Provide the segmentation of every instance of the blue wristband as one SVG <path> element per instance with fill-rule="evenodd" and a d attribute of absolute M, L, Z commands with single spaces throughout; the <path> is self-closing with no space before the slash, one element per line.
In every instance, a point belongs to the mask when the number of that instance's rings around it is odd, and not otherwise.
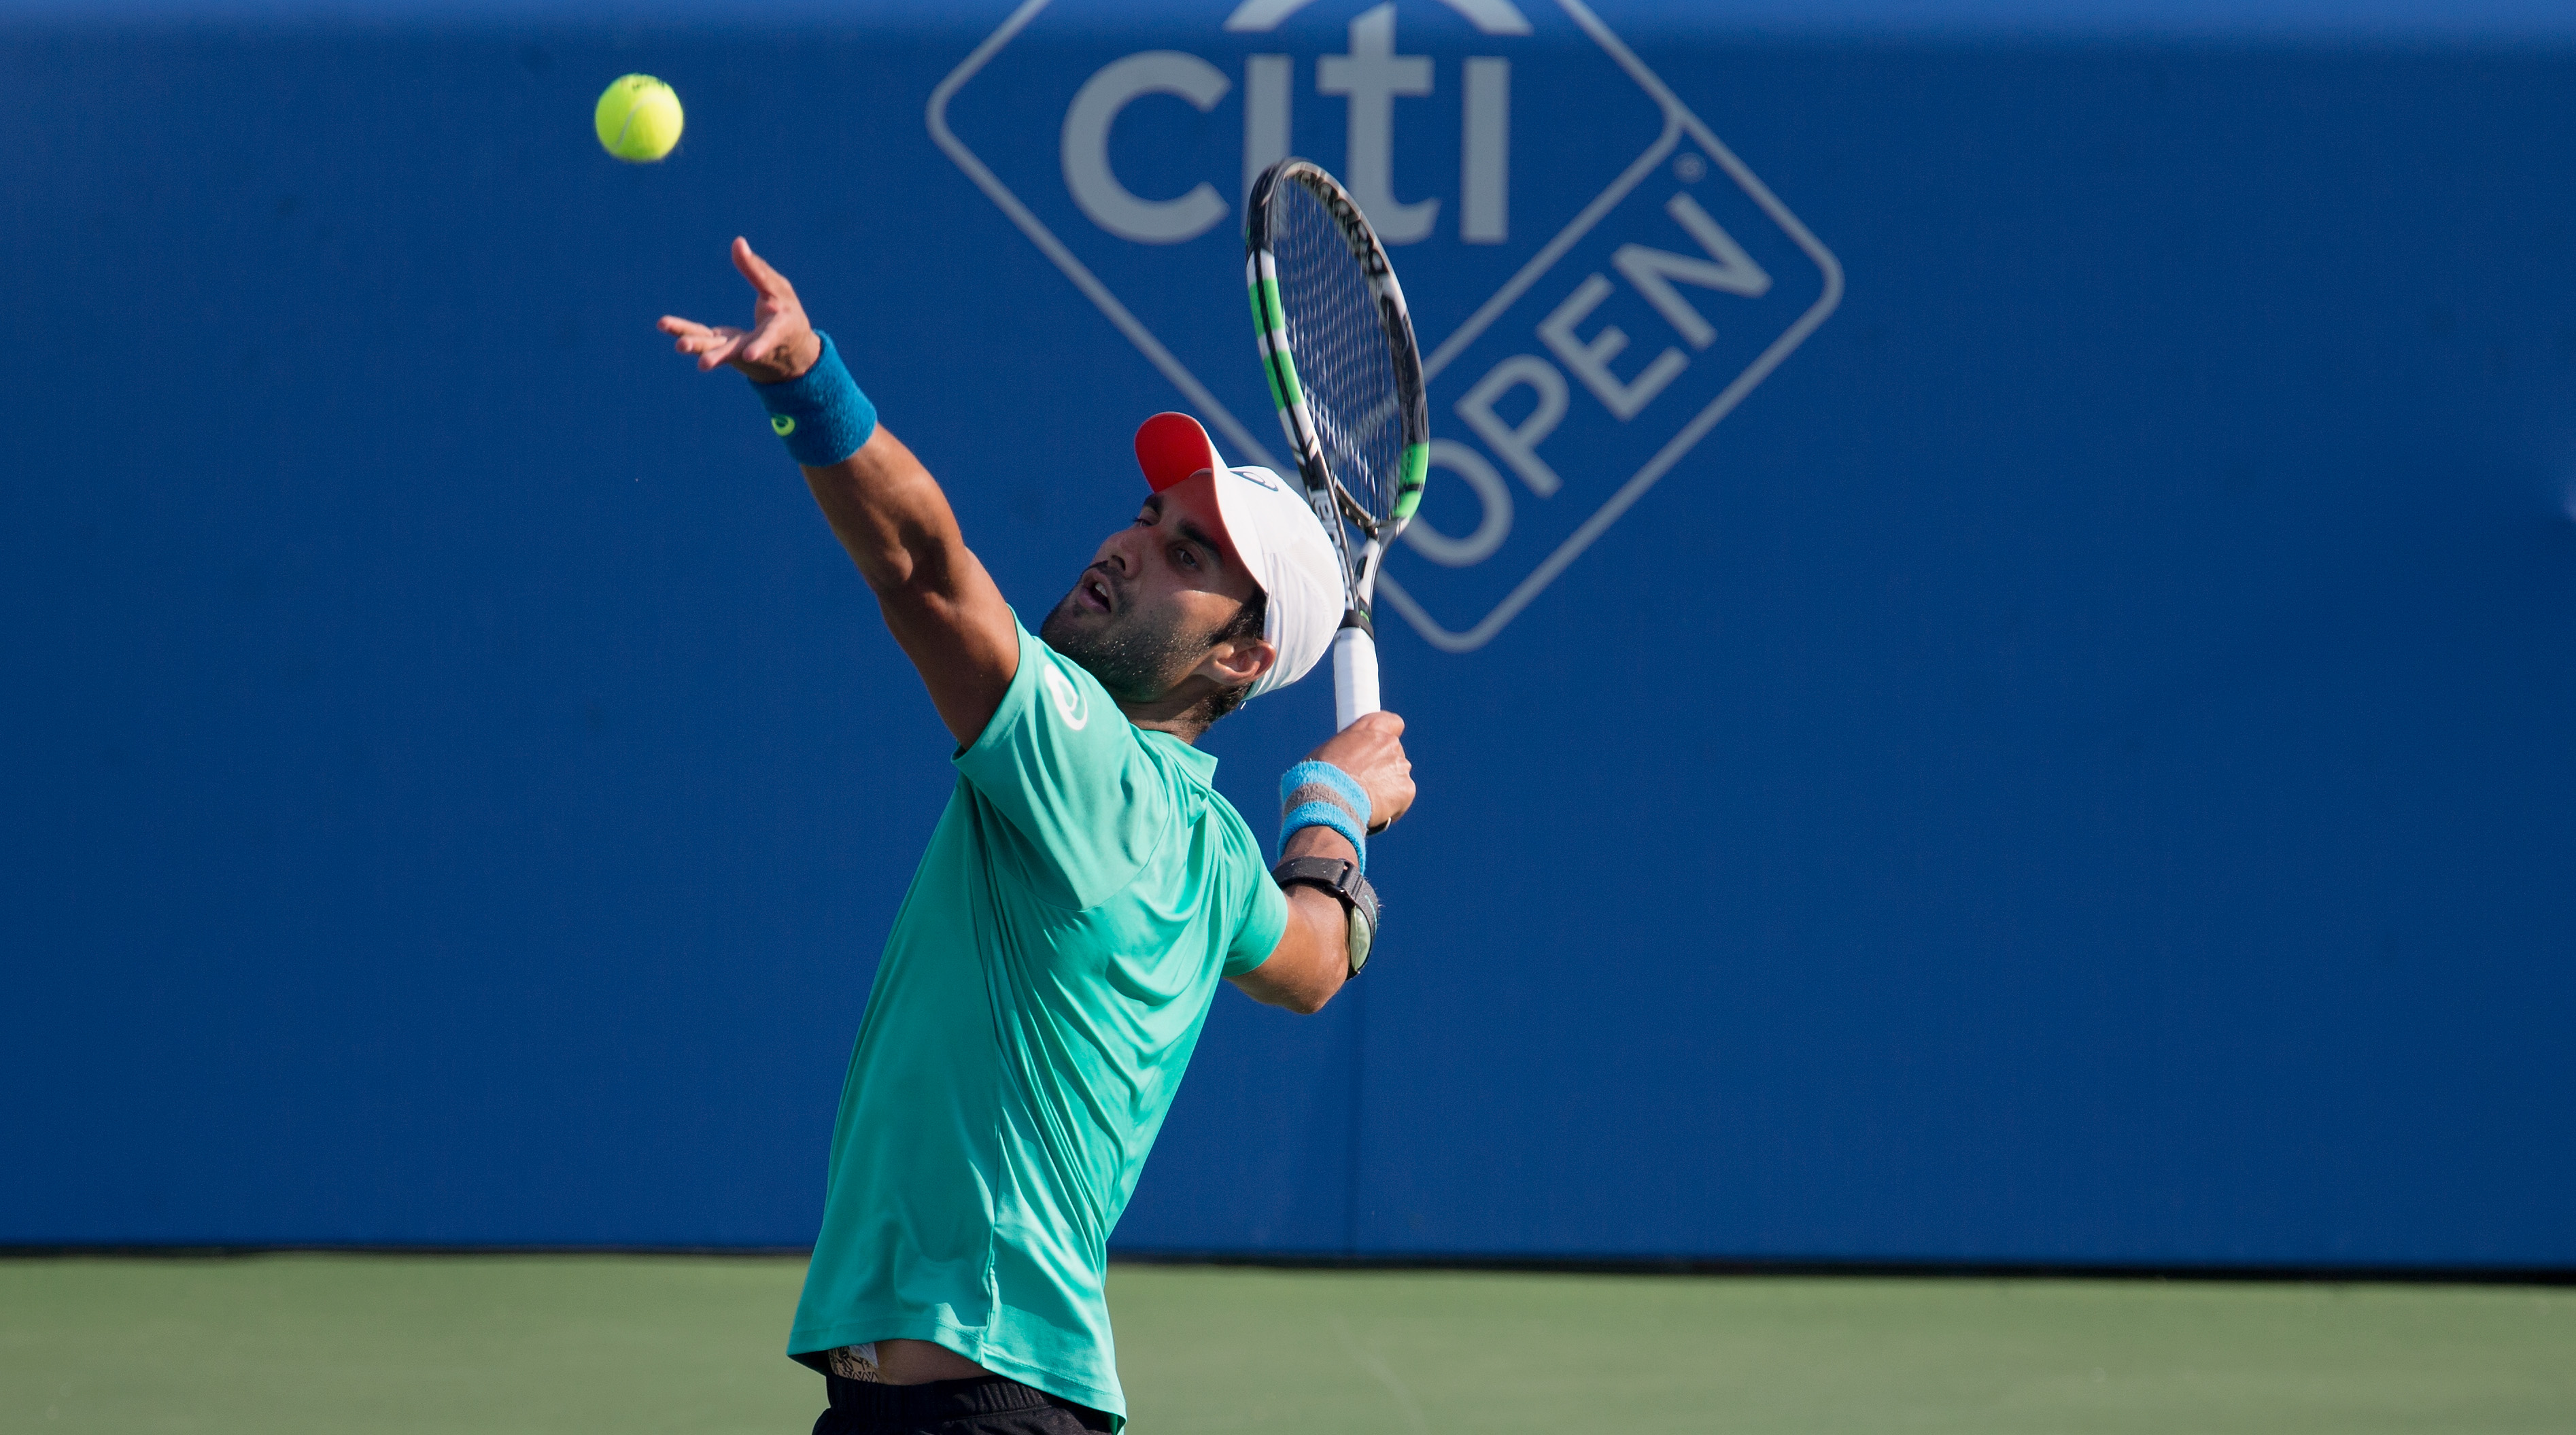
<path fill-rule="evenodd" d="M 820 356 L 804 375 L 785 381 L 751 386 L 770 415 L 770 425 L 795 461 L 806 467 L 827 467 L 845 461 L 869 440 L 876 428 L 876 410 L 848 373 L 828 335 L 817 332 L 822 345 Z"/>
<path fill-rule="evenodd" d="M 1308 826 L 1325 826 L 1338 832 L 1352 843 L 1362 873 L 1366 868 L 1366 827 L 1371 805 L 1365 789 L 1353 776 L 1331 764 L 1309 760 L 1292 766 L 1281 778 L 1281 826 L 1279 840 L 1281 852 L 1294 832 Z"/>

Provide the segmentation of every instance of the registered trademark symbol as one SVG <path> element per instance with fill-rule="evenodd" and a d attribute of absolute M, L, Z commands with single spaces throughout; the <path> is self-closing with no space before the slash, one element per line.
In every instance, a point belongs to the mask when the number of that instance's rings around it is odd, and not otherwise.
<path fill-rule="evenodd" d="M 1706 172 L 1706 164 L 1696 153 L 1684 152 L 1677 156 L 1673 164 L 1674 172 L 1682 183 L 1694 183 L 1703 178 Z"/>

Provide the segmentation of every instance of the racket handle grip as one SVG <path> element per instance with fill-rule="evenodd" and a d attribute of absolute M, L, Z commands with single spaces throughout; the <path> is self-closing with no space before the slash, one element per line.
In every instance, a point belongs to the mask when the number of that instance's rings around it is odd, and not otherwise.
<path fill-rule="evenodd" d="M 1335 694 L 1335 730 L 1347 728 L 1363 714 L 1380 711 L 1379 672 L 1373 637 L 1365 627 L 1348 623 L 1337 631 L 1331 649 Z"/>

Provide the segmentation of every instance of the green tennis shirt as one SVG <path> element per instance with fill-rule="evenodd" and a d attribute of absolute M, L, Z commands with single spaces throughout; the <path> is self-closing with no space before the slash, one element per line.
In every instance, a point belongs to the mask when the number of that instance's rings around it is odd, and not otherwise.
<path fill-rule="evenodd" d="M 954 758 L 959 778 L 915 874 L 878 967 L 845 1081 L 832 1141 L 826 1209 L 787 1349 L 813 1365 L 830 1348 L 899 1337 L 933 1341 L 997 1373 L 1125 1419 L 1104 1292 L 1106 1246 L 1183 1076 L 1219 980 L 1260 966 L 1283 935 L 1288 909 L 1243 818 L 1210 786 L 1217 761 L 1174 737 L 1134 727 L 1089 673 L 1021 629 L 1019 665 L 1002 703 L 976 742 Z"/>

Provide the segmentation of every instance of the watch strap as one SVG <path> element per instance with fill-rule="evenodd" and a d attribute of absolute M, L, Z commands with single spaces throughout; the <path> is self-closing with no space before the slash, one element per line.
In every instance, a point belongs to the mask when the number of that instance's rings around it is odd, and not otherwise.
<path fill-rule="evenodd" d="M 1280 886 L 1307 885 L 1326 891 L 1343 903 L 1348 919 L 1348 952 L 1351 974 L 1355 976 L 1366 966 L 1379 924 L 1379 896 L 1355 862 L 1348 859 L 1314 856 L 1286 857 L 1270 870 L 1274 879 Z"/>

